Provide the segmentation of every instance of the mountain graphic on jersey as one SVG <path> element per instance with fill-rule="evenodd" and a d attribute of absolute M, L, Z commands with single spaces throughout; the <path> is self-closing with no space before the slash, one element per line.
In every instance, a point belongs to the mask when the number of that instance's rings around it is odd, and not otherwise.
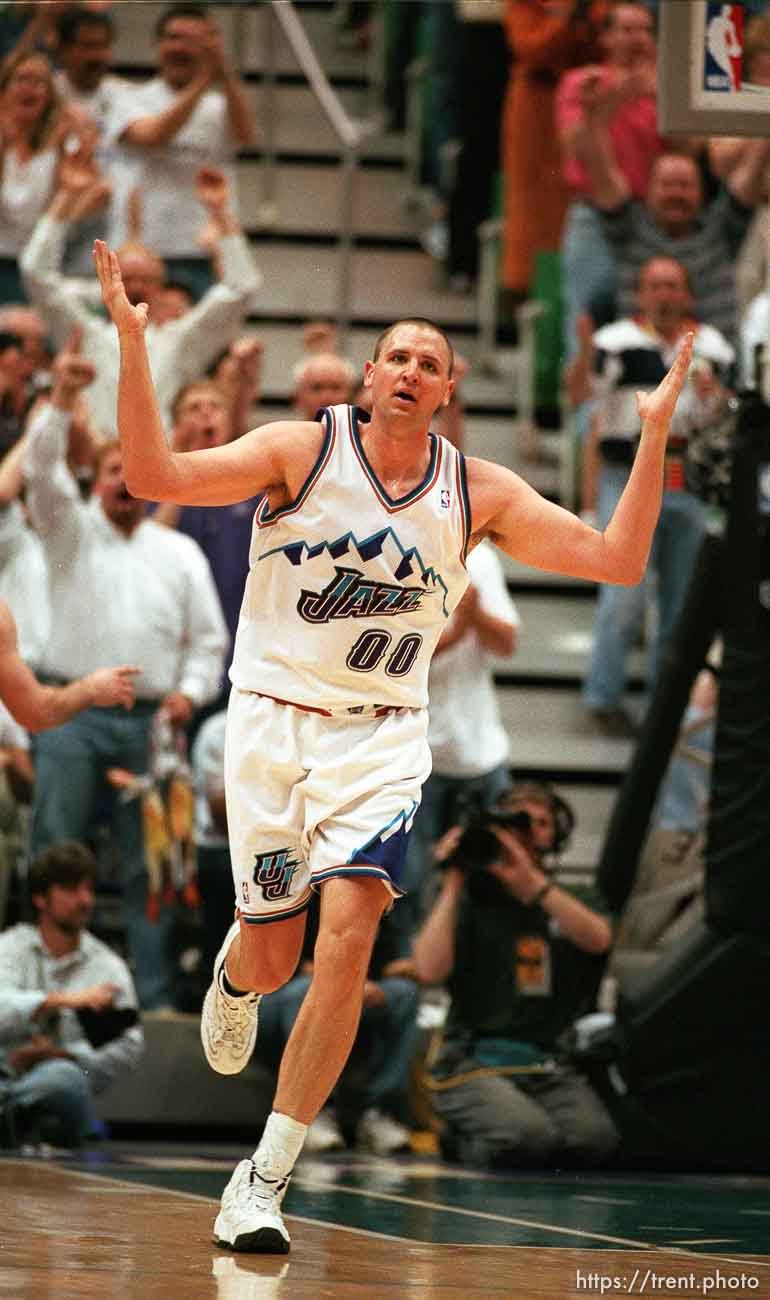
<path fill-rule="evenodd" d="M 334 575 L 322 591 L 302 590 L 296 607 L 302 618 L 309 622 L 327 622 L 331 619 L 415 612 L 426 599 L 438 594 L 444 616 L 448 617 L 446 583 L 434 568 L 425 564 L 417 547 L 405 548 L 391 526 L 360 540 L 350 531 L 335 539 L 310 546 L 303 539 L 262 554 L 260 562 L 282 552 L 294 567 L 307 564 L 323 556 L 337 560 L 348 557 L 366 562 L 378 559 L 387 567 L 394 581 L 390 583 L 353 566 L 334 565 Z M 413 579 L 413 585 L 402 585 L 408 577 Z"/>

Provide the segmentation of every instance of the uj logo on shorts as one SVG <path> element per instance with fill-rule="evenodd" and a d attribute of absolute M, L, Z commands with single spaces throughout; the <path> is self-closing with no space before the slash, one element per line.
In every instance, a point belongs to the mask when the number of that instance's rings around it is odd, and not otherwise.
<path fill-rule="evenodd" d="M 300 864 L 298 860 L 290 858 L 291 849 L 286 847 L 274 851 L 255 855 L 253 878 L 255 884 L 261 888 L 265 901 L 279 901 L 285 899 L 289 894 L 293 877 L 297 868 Z"/>

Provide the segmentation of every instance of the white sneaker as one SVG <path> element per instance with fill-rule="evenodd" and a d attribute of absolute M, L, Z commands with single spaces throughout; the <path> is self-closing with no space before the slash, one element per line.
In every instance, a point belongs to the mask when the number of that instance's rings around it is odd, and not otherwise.
<path fill-rule="evenodd" d="M 274 1254 L 287 1254 L 290 1247 L 290 1237 L 282 1218 L 280 1207 L 289 1179 L 270 1181 L 260 1174 L 253 1159 L 243 1159 L 236 1167 L 222 1195 L 221 1208 L 214 1225 L 214 1240 L 216 1244 L 228 1246 L 235 1251 Z"/>
<path fill-rule="evenodd" d="M 356 1141 L 358 1145 L 378 1155 L 392 1154 L 410 1147 L 410 1131 L 398 1121 L 376 1108 L 369 1108 L 362 1115 L 357 1126 Z"/>
<path fill-rule="evenodd" d="M 344 1148 L 345 1144 L 344 1138 L 332 1109 L 328 1108 L 321 1111 L 308 1129 L 303 1146 L 303 1151 L 310 1153 L 319 1153 Z"/>
<path fill-rule="evenodd" d="M 238 997 L 231 997 L 223 991 L 220 981 L 226 955 L 232 942 L 241 929 L 237 919 L 230 928 L 214 962 L 213 981 L 206 994 L 203 1005 L 200 1030 L 202 1044 L 207 1061 L 214 1071 L 226 1075 L 238 1073 L 245 1067 L 252 1054 L 257 1034 L 258 1009 L 262 994 L 246 993 Z"/>

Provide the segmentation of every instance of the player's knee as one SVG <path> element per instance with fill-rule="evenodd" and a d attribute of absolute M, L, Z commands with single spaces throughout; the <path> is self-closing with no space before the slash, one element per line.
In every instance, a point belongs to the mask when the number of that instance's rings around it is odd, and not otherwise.
<path fill-rule="evenodd" d="M 245 979 L 254 992 L 271 993 L 284 986 L 295 972 L 300 954 L 304 929 L 304 916 L 301 926 L 286 922 L 279 922 L 269 926 L 254 926 L 241 922 L 238 950 L 228 962 L 228 971 L 240 987 Z M 269 930 L 269 936 L 264 932 Z"/>

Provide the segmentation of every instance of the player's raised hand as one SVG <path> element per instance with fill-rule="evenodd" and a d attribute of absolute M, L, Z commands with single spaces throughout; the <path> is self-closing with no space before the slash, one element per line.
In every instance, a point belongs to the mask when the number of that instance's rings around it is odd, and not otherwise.
<path fill-rule="evenodd" d="M 678 398 L 685 382 L 691 362 L 694 332 L 690 331 L 686 334 L 675 359 L 665 377 L 652 392 L 636 392 L 637 407 L 644 431 L 655 433 L 666 434 Z"/>
<path fill-rule="evenodd" d="M 140 303 L 135 306 L 130 303 L 126 295 L 117 256 L 102 240 L 96 240 L 94 244 L 93 255 L 100 284 L 103 301 L 120 334 L 142 333 L 146 327 L 148 318 L 148 303 Z"/>

